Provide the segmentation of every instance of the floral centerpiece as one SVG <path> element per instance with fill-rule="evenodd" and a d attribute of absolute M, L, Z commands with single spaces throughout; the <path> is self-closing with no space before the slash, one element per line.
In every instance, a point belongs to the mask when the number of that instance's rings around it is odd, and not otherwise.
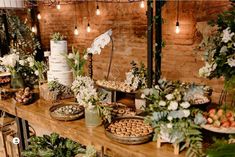
<path fill-rule="evenodd" d="M 138 67 L 136 63 L 133 60 L 131 63 L 132 67 L 129 72 L 126 73 L 126 77 L 125 84 L 128 84 L 126 85 L 131 86 L 134 91 L 141 88 L 145 88 L 147 87 L 146 80 L 146 76 L 147 76 L 145 67 L 143 63 L 140 64 L 140 67 Z"/>
<path fill-rule="evenodd" d="M 197 124 L 205 123 L 205 119 L 204 119 L 202 114 L 198 110 L 189 108 L 191 107 L 190 103 L 184 100 L 185 92 L 185 85 L 181 83 L 177 82 L 170 82 L 160 80 L 158 85 L 151 89 L 145 89 L 143 95 L 142 93 L 142 98 L 146 98 L 150 103 L 146 109 L 148 115 L 145 119 L 146 122 L 151 124 L 154 129 L 155 133 L 154 139 L 161 139 L 167 142 L 175 144 L 179 144 L 182 142 L 186 143 L 179 149 L 181 150 L 188 146 L 189 148 L 187 153 L 188 157 L 191 153 L 191 155 L 200 156 L 202 147 L 202 138 L 201 133 L 199 130 L 200 127 Z"/>
<path fill-rule="evenodd" d="M 66 54 L 64 55 L 66 59 L 67 63 L 72 70 L 73 72 L 74 77 L 76 78 L 76 77 L 84 74 L 84 66 L 86 62 L 87 56 L 88 55 L 85 55 L 82 57 L 79 52 L 79 51 L 74 48 L 73 46 L 72 48 L 72 53 Z M 85 53 L 86 52 L 82 53 L 85 54 Z"/>
<path fill-rule="evenodd" d="M 18 72 L 17 74 L 17 68 L 19 64 L 19 59 L 20 59 L 19 55 L 15 53 L 10 53 L 12 54 L 5 55 L 4 57 L 0 58 L 1 63 L 0 64 L 6 67 L 7 71 L 9 71 L 11 74 L 11 87 L 14 88 L 20 88 L 24 87 L 24 83 L 22 77 Z"/>
<path fill-rule="evenodd" d="M 229 88 L 234 90 L 235 84 L 235 21 L 234 6 L 232 11 L 225 12 L 225 13 L 218 16 L 218 19 L 216 23 L 217 29 L 218 27 L 217 31 L 210 36 L 207 41 L 202 43 L 202 46 L 205 47 L 205 54 L 204 58 L 205 62 L 205 66 L 200 69 L 199 70 L 199 75 L 210 79 L 215 78 L 224 77 L 225 81 L 225 87 L 229 87 Z M 215 21 L 210 24 L 215 25 Z"/>
<path fill-rule="evenodd" d="M 73 83 L 71 88 L 75 95 L 77 101 L 80 105 L 84 106 L 85 110 L 85 117 L 87 126 L 97 126 L 101 124 L 102 123 L 101 118 L 102 117 L 103 117 L 110 121 L 111 119 L 111 114 L 110 110 L 106 107 L 100 105 L 100 103 L 105 97 L 106 96 L 101 93 L 97 92 L 97 90 L 94 85 L 94 81 L 89 77 L 83 76 L 78 76 Z"/>

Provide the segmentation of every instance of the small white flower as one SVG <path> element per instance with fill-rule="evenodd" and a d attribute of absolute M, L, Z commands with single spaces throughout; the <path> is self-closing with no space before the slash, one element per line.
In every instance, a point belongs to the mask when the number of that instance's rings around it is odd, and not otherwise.
<path fill-rule="evenodd" d="M 165 96 L 167 99 L 168 100 L 172 100 L 174 96 L 172 95 L 174 94 L 168 94 Z"/>
<path fill-rule="evenodd" d="M 37 69 L 34 73 L 36 73 L 34 74 L 38 76 L 39 74 L 38 70 Z"/>
<path fill-rule="evenodd" d="M 166 106 L 166 102 L 162 100 L 159 101 L 159 106 Z"/>
<path fill-rule="evenodd" d="M 72 53 L 69 53 L 68 58 L 70 59 L 72 59 L 76 56 Z"/>
<path fill-rule="evenodd" d="M 184 117 L 188 117 L 190 114 L 190 110 L 183 110 L 184 116 Z"/>
<path fill-rule="evenodd" d="M 173 127 L 172 123 L 167 123 L 167 128 L 172 128 Z"/>
<path fill-rule="evenodd" d="M 79 61 L 75 60 L 75 64 L 78 64 L 78 62 Z"/>
<path fill-rule="evenodd" d="M 157 85 L 155 85 L 155 89 L 159 89 L 161 88 Z"/>
<path fill-rule="evenodd" d="M 168 110 L 177 110 L 178 106 L 178 102 L 174 101 L 171 101 L 169 107 L 168 105 Z"/>
<path fill-rule="evenodd" d="M 226 60 L 228 61 L 227 62 L 230 67 L 235 67 L 235 59 L 231 58 L 230 58 Z"/>
<path fill-rule="evenodd" d="M 88 55 L 86 53 L 84 56 L 85 61 L 86 60 L 88 59 Z"/>
<path fill-rule="evenodd" d="M 23 66 L 25 65 L 25 61 L 23 60 L 19 60 L 19 64 Z"/>
<path fill-rule="evenodd" d="M 141 98 L 144 99 L 145 98 L 145 94 L 141 94 Z"/>
<path fill-rule="evenodd" d="M 173 119 L 173 117 L 169 116 L 166 118 L 170 121 L 174 120 Z"/>
<path fill-rule="evenodd" d="M 231 33 L 231 31 L 229 27 L 227 27 L 224 31 L 223 29 L 223 33 L 222 42 L 226 43 L 231 40 L 234 34 L 234 32 Z"/>
<path fill-rule="evenodd" d="M 188 102 L 184 102 L 180 104 L 181 107 L 186 108 L 190 107 L 190 103 Z"/>
<path fill-rule="evenodd" d="M 34 66 L 34 62 L 29 62 L 29 66 L 32 67 Z"/>

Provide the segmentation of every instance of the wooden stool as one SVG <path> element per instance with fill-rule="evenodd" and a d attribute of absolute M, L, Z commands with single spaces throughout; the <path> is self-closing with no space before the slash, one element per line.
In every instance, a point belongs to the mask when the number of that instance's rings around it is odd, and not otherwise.
<path fill-rule="evenodd" d="M 171 143 L 169 144 L 172 144 L 174 148 L 174 154 L 177 155 L 179 154 L 180 150 L 180 143 L 176 144 Z M 169 143 L 169 142 L 163 140 L 159 137 L 158 136 L 157 143 L 157 148 L 161 148 L 161 144 L 164 143 Z M 189 143 L 186 143 L 186 147 L 189 147 Z"/>

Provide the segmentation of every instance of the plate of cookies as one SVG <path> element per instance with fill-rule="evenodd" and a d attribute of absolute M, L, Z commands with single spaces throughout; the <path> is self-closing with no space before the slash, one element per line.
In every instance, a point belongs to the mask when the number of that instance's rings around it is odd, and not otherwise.
<path fill-rule="evenodd" d="M 108 124 L 107 122 L 105 125 L 105 132 L 106 136 L 115 141 L 124 144 L 140 144 L 145 143 L 151 141 L 153 134 L 153 128 L 149 125 L 144 123 L 144 121 L 143 117 L 135 116 L 133 117 L 119 117 L 117 118 L 112 122 Z"/>

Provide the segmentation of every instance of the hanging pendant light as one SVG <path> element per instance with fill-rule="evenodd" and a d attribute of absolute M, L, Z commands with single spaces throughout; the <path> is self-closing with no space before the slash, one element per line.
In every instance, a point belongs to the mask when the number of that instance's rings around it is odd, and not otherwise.
<path fill-rule="evenodd" d="M 175 32 L 178 34 L 180 31 L 179 18 L 179 0 L 177 2 L 177 16 L 176 27 Z"/>
<path fill-rule="evenodd" d="M 175 30 L 177 34 L 180 32 L 179 22 L 177 20 L 176 25 L 176 30 Z"/>
<path fill-rule="evenodd" d="M 77 26 L 75 26 L 74 33 L 74 35 L 79 35 L 79 32 Z"/>
<path fill-rule="evenodd" d="M 59 10 L 61 9 L 61 6 L 59 1 L 57 5 L 56 3 L 56 9 Z"/>
<path fill-rule="evenodd" d="M 88 33 L 92 31 L 91 30 L 89 22 L 88 21 L 87 30 Z"/>
<path fill-rule="evenodd" d="M 99 6 L 97 5 L 96 11 L 96 15 L 99 16 L 100 14 Z"/>
<path fill-rule="evenodd" d="M 145 7 L 144 0 L 142 0 L 140 4 L 140 8 L 144 8 Z"/>
<path fill-rule="evenodd" d="M 38 20 L 41 20 L 41 17 L 40 12 L 38 12 L 37 17 Z"/>
<path fill-rule="evenodd" d="M 32 26 L 31 31 L 34 33 L 36 33 L 36 27 L 34 26 Z"/>

